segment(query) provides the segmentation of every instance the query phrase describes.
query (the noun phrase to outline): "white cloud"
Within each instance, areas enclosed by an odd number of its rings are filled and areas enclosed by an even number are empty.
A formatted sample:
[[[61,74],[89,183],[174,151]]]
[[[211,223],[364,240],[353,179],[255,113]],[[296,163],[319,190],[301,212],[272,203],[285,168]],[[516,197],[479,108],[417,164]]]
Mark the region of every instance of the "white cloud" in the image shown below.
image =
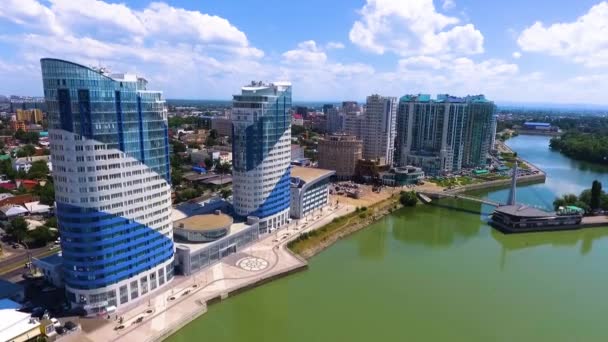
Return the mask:
[[[0,18],[4,18],[17,24],[38,29],[56,34],[60,34],[64,31],[62,26],[59,23],[54,12],[47,7],[35,0],[5,0],[1,6],[0,4]]]
[[[199,12],[174,7],[161,2],[153,2],[140,9],[134,9],[122,3],[114,3],[97,0],[6,0],[0,7],[0,22],[7,21],[15,24],[20,33],[0,35],[0,42],[14,50],[13,59],[39,68],[39,58],[52,57],[71,60],[87,65],[96,65],[100,63],[116,71],[136,72],[150,79],[152,86],[166,90],[167,95],[179,96],[219,97],[228,89],[238,89],[244,79],[267,79],[271,77],[259,62],[264,55],[263,51],[251,45],[245,33],[224,18]],[[3,67],[0,71],[2,79],[10,78],[14,84],[17,78]],[[39,80],[30,87],[37,90],[40,84]]]
[[[330,50],[331,49],[344,49],[345,47],[345,45],[343,43],[339,42],[328,42],[326,45],[326,49]]]
[[[363,63],[343,63],[331,61],[325,52],[328,48],[329,43],[325,45],[325,49],[321,48],[315,41],[310,40],[299,43],[296,49],[289,50],[282,54],[282,65],[276,79],[289,79],[294,84],[296,91],[300,90],[306,93],[306,98],[319,99],[354,98],[363,98],[368,90],[364,85],[375,72],[373,67]]]
[[[424,68],[439,69],[442,64],[440,59],[434,57],[424,56],[415,56],[399,60],[398,64],[400,69],[420,68]]]
[[[283,53],[282,55],[286,63],[300,63],[315,64],[324,63],[327,59],[327,55],[317,46],[316,42],[312,40],[308,40],[298,44],[297,49],[290,50]]]
[[[349,34],[350,41],[361,48],[377,54],[392,52],[402,56],[426,54],[424,55],[457,54],[477,54],[483,52],[483,35],[471,24],[457,26],[459,19],[441,14],[436,11],[432,0],[368,0],[360,12],[361,18],[354,23]]]
[[[516,51],[512,53],[512,57],[516,59],[517,59],[521,58],[522,54],[520,53],[522,52]]]
[[[517,42],[523,51],[543,53],[564,58],[570,61],[590,67],[608,66],[608,24],[608,2],[602,2],[592,7],[584,15],[571,22],[557,23],[546,26],[541,22],[537,22],[520,33]]]
[[[443,10],[449,10],[455,7],[456,5],[454,0],[443,0],[442,6]]]

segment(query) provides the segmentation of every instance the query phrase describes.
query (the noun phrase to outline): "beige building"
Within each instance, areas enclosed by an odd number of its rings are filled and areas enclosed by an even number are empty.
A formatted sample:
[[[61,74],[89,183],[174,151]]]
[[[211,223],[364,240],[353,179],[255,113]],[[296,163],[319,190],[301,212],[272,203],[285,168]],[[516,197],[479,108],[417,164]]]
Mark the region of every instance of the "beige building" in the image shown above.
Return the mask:
[[[16,115],[17,121],[21,121],[26,122],[32,124],[37,124],[41,123],[43,119],[43,115],[41,110],[39,109],[31,109],[25,110],[21,109],[17,109],[16,111]]]
[[[327,136],[318,142],[318,164],[319,168],[331,170],[335,170],[337,179],[349,179],[355,175],[355,170],[357,161],[362,158],[363,142],[352,135],[338,134]]]

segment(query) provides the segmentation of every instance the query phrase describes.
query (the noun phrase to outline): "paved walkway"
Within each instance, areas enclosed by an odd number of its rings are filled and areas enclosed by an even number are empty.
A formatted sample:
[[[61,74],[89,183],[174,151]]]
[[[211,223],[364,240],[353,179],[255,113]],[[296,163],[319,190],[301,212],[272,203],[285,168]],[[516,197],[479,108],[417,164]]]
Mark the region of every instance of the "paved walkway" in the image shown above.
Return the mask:
[[[287,227],[272,233],[241,251],[222,259],[219,263],[206,268],[189,277],[176,277],[169,287],[140,302],[137,306],[118,314],[124,318],[122,325],[113,319],[93,330],[87,331],[86,327],[80,332],[61,339],[63,341],[136,341],[141,342],[162,340],[196,317],[207,311],[207,301],[216,298],[226,298],[231,292],[254,284],[262,280],[286,273],[306,265],[306,261],[294,255],[287,250],[286,243],[302,232],[317,229],[330,222],[336,217],[342,216],[355,209],[349,206],[341,205],[339,209],[333,208],[319,211],[305,219],[294,222]]]

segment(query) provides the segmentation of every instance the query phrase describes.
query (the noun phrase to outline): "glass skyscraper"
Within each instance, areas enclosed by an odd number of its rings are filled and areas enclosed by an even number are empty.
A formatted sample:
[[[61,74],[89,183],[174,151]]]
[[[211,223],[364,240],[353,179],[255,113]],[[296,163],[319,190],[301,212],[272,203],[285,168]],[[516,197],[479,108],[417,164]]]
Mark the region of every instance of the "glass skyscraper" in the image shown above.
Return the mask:
[[[399,102],[397,125],[396,154],[397,164],[402,166],[411,165],[422,167],[427,174],[432,175],[445,174],[458,171],[463,167],[477,167],[486,165],[496,128],[495,119],[495,106],[482,95],[461,98],[447,95],[438,95],[436,99],[431,99],[430,95],[404,95]]]
[[[171,194],[167,119],[162,92],[147,90],[147,80],[130,74],[111,74],[66,61],[55,59],[42,59],[41,64],[44,92],[49,117],[49,133],[56,198],[56,211],[61,239],[64,278],[67,296],[72,305],[83,307],[90,312],[102,312],[110,306],[118,307],[159,289],[173,278],[173,262],[174,252],[171,219]]]
[[[267,84],[260,82],[254,82],[242,88],[241,95],[233,95],[233,108],[231,117],[233,122],[233,204],[236,214],[241,217],[254,216],[260,218],[260,232],[268,232],[285,224],[289,217],[290,193],[291,129],[291,119],[289,113],[291,106],[291,84],[286,82],[278,82]]]

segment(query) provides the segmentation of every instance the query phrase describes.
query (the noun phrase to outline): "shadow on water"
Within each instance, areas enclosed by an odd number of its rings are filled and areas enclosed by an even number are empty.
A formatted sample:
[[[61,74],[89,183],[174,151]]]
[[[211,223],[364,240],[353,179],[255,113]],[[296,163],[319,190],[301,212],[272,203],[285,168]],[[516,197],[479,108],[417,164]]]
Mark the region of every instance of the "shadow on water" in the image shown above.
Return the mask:
[[[437,201],[434,201],[430,203],[430,205],[436,207],[446,209],[457,211],[469,214],[478,215],[482,215],[486,216],[492,213],[490,212],[492,211],[486,212],[482,211],[482,206],[480,206],[478,210],[461,206],[460,205],[456,205],[453,203],[445,203]]]
[[[592,251],[594,241],[608,237],[608,227],[604,228],[590,228],[570,231],[548,232],[529,233],[517,234],[505,234],[493,229],[491,233],[492,238],[500,244],[503,249],[510,251],[520,250],[528,248],[533,248],[542,246],[565,247],[571,247],[581,243],[580,248],[580,254],[585,255]]]

